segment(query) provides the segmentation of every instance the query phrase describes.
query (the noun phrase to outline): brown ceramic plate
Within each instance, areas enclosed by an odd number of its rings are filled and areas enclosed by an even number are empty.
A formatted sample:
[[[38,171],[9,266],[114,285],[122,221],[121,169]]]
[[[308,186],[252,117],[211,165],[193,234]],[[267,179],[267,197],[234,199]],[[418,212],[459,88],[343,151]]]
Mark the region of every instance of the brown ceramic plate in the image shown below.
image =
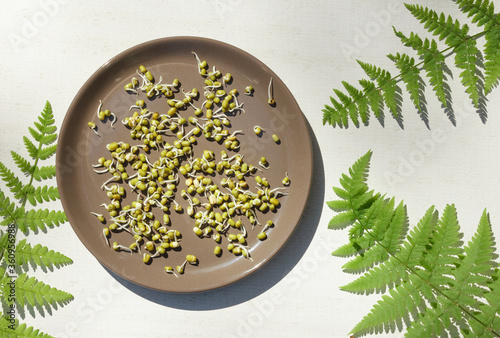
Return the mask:
[[[255,271],[277,254],[290,237],[299,223],[307,201],[312,178],[312,150],[308,126],[304,117],[294,98],[283,82],[266,65],[247,53],[233,46],[210,39],[190,37],[173,37],[150,41],[129,49],[113,58],[94,73],[75,97],[62,124],[57,153],[57,179],[62,204],[72,227],[87,249],[107,268],[131,282],[153,289],[172,292],[190,292],[205,291],[224,286],[239,280]],[[90,211],[108,214],[100,204],[110,202],[101,186],[110,174],[96,174],[91,167],[100,156],[110,157],[105,145],[113,141],[135,142],[130,138],[130,131],[118,121],[112,129],[110,121],[103,123],[95,115],[101,99],[104,109],[109,109],[116,114],[119,121],[130,115],[129,108],[138,99],[136,95],[126,93],[123,88],[135,74],[140,64],[146,66],[158,80],[160,74],[166,82],[178,77],[182,88],[188,91],[197,87],[202,93],[203,79],[199,74],[193,51],[209,63],[210,70],[214,66],[224,74],[231,72],[234,81],[227,87],[239,89],[239,102],[244,102],[245,113],[230,117],[232,131],[242,130],[243,134],[238,136],[245,162],[257,165],[262,155],[268,159],[271,168],[258,174],[267,178],[272,187],[283,187],[281,182],[287,171],[291,181],[287,196],[280,198],[281,204],[277,212],[259,213],[258,218],[261,223],[272,219],[276,226],[269,230],[267,240],[259,241],[256,237],[261,227],[252,228],[246,224],[252,261],[241,256],[236,256],[226,250],[227,242],[222,241],[223,255],[217,258],[213,253],[215,242],[208,238],[200,239],[193,232],[194,220],[185,214],[171,213],[172,228],[182,231],[182,251],[168,251],[168,257],[155,258],[150,265],[143,264],[141,255],[115,251],[107,245],[102,234],[103,226]],[[198,266],[187,265],[185,274],[178,277],[164,273],[165,265],[176,267],[184,261],[186,254],[195,254],[199,260]],[[200,138],[195,150],[195,157],[204,149],[213,149],[218,160],[220,151],[225,146]],[[168,110],[166,98],[151,100],[145,99],[149,110],[164,113]],[[110,240],[126,245],[132,243],[131,235],[124,232],[112,234]],[[268,86],[272,76],[276,107],[268,105]],[[252,128],[257,125],[261,126],[265,132],[261,137],[256,136]],[[253,96],[244,95],[244,88],[250,84],[255,90]],[[100,138],[87,125],[88,121],[96,122]],[[137,197],[129,192],[124,202],[128,204]],[[272,134],[280,135],[281,143],[277,144],[272,141]],[[162,210],[153,210],[157,219],[162,220]],[[217,175],[213,179],[217,184],[223,176]],[[187,110],[186,116],[194,115],[192,110]],[[159,155],[153,150],[150,158]],[[179,189],[183,188],[182,174]],[[195,102],[200,107],[203,99]],[[248,183],[254,182],[253,178],[247,178]],[[131,173],[133,169],[128,167],[127,172]]]

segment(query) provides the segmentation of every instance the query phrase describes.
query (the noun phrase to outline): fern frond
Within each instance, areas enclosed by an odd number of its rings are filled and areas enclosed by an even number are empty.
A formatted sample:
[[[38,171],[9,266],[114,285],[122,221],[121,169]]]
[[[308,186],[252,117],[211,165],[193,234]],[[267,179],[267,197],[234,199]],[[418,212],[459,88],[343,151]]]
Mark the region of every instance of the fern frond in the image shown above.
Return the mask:
[[[343,109],[347,110],[345,112],[341,112],[341,116],[343,116],[343,123],[347,125],[347,120],[346,118],[348,115],[353,122],[357,127],[359,125],[358,116],[358,111],[356,106],[353,101],[350,97],[339,90],[335,89],[334,90],[334,91],[337,95],[340,100],[341,100],[343,106],[342,110]]]
[[[366,63],[358,62],[372,81],[364,80],[362,86],[369,85],[360,97],[356,91],[349,91],[350,100],[342,100],[332,107],[325,105],[323,123],[328,122],[334,126],[348,127],[346,123],[338,123],[342,109],[344,119],[360,111],[360,101],[362,106],[368,101],[373,112],[382,116],[382,105],[387,106],[400,125],[402,120],[401,111],[402,92],[397,83],[402,80],[419,115],[423,113],[421,104],[425,98],[422,79],[419,75],[421,68],[425,70],[426,76],[437,98],[448,113],[452,102],[446,74],[453,75],[445,63],[446,56],[454,55],[454,65],[460,70],[458,78],[476,108],[483,108],[484,96],[490,93],[500,82],[500,16],[494,12],[494,4],[488,0],[456,0],[457,5],[472,21],[482,31],[473,35],[469,35],[469,25],[463,24],[450,16],[419,5],[404,4],[410,13],[420,22],[427,31],[438,38],[422,40],[417,33],[411,32],[409,37],[393,28],[394,32],[405,46],[410,47],[416,51],[421,61],[417,64],[414,59],[401,52],[387,55],[394,62],[399,73],[391,78],[389,71]],[[486,41],[481,51],[477,41],[483,37]],[[442,41],[446,47],[440,51],[437,41]],[[423,114],[422,119],[428,125],[427,116]],[[484,77],[481,72],[484,67]],[[484,65],[477,66],[484,61]]]
[[[28,306],[42,308],[56,308],[72,300],[73,296],[67,292],[56,289],[23,273],[16,278],[12,277],[13,271],[17,273],[30,267],[40,266],[44,268],[60,267],[72,263],[71,259],[64,255],[39,244],[33,246],[24,239],[17,243],[17,230],[23,231],[27,236],[30,229],[36,231],[59,225],[67,220],[64,212],[45,209],[26,210],[25,206],[28,201],[33,205],[47,201],[54,201],[60,198],[56,187],[46,185],[38,186],[33,185],[34,181],[41,181],[55,176],[55,165],[39,166],[39,162],[47,159],[55,153],[57,145],[53,144],[57,137],[52,109],[48,101],[33,127],[29,127],[29,132],[35,143],[24,135],[23,140],[26,150],[34,162],[32,163],[16,152],[11,151],[11,155],[19,170],[27,176],[28,184],[23,184],[19,178],[4,165],[0,162],[0,177],[11,191],[17,201],[12,203],[0,189],[0,225],[9,225],[9,232],[0,232],[0,259],[3,266],[9,265],[9,273],[4,269],[0,267],[0,300],[4,309],[9,309],[15,300],[22,307]],[[4,337],[51,337],[17,321],[13,324],[5,314],[0,317],[0,336]],[[8,248],[10,260],[11,244],[15,244],[15,263],[6,261],[6,253]],[[10,297],[12,289],[15,289],[15,297]]]
[[[58,199],[59,199],[59,193],[57,187],[51,186],[44,186],[42,187],[38,187],[32,191],[27,194],[27,198],[30,203],[34,206],[36,206],[37,202],[40,203],[44,201],[48,202],[49,201],[54,201]]]
[[[67,221],[67,217],[63,211],[57,211],[45,209],[31,209],[26,213],[24,217],[18,219],[17,223],[21,231],[26,233],[29,227],[32,231],[37,231],[38,229],[45,230],[47,225],[49,227],[58,226]]]
[[[12,324],[9,319],[5,316],[0,316],[0,336],[8,338],[55,338],[51,336],[23,323],[20,323],[16,318],[14,323]],[[14,329],[11,328],[14,327]]]
[[[24,307],[28,304],[34,306],[37,304],[43,306],[44,303],[56,308],[57,304],[62,305],[73,299],[72,295],[64,291],[57,289],[37,280],[35,277],[29,277],[23,273],[17,277],[15,281],[16,293],[16,299],[21,306]]]
[[[50,250],[45,246],[38,244],[32,247],[31,244],[27,243],[26,238],[17,243],[15,250],[16,252],[16,264],[21,265],[32,262],[39,266],[44,266],[49,267],[54,266],[58,267],[70,264],[73,262],[70,258],[66,256],[61,253]]]
[[[332,253],[341,256],[355,256],[342,267],[347,272],[367,271],[362,275],[340,289],[359,294],[371,293],[375,291],[387,293],[354,328],[351,333],[360,334],[388,331],[401,326],[402,322],[410,323],[407,333],[409,337],[441,336],[449,333],[453,336],[478,336],[492,334],[500,336],[500,277],[492,230],[486,211],[482,214],[476,233],[464,248],[455,206],[447,205],[439,219],[433,207],[429,208],[417,225],[408,234],[406,209],[402,203],[395,207],[394,198],[377,197],[365,210],[354,209],[351,203],[336,202],[332,205],[345,214],[353,215],[349,225],[349,242]],[[350,176],[342,174],[341,187],[334,190],[342,201],[349,201],[352,181],[362,182],[361,192],[369,191],[366,171],[350,168]],[[369,162],[364,158],[361,168],[368,168]],[[381,195],[371,192],[375,196]]]

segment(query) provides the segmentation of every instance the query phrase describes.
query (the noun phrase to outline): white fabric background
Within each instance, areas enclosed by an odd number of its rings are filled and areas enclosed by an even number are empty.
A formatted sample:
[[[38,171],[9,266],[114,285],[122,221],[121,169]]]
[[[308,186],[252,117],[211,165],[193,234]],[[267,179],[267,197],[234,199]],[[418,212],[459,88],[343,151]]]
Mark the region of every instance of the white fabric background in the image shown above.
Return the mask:
[[[354,83],[364,75],[355,59],[371,62],[396,72],[386,54],[404,50],[392,31],[391,25],[407,33],[412,29],[425,33],[399,0],[369,0],[252,1],[230,0],[205,1],[125,0],[120,1],[102,0],[72,1],[62,0],[28,0],[11,2],[0,13],[0,80],[2,131],[0,135],[0,160],[12,169],[11,149],[24,154],[23,136],[47,101],[51,101],[59,127],[73,98],[89,76],[113,56],[139,43],[166,36],[200,36],[221,40],[247,51],[265,63],[279,75],[295,96],[313,131],[316,169],[311,201],[306,212],[318,225],[308,229],[300,229],[276,259],[248,279],[227,288],[201,294],[183,295],[164,294],[139,288],[107,272],[81,244],[68,223],[30,240],[67,254],[75,261],[73,265],[47,273],[37,269],[34,275],[54,286],[72,293],[76,297],[73,302],[44,317],[37,313],[20,320],[58,337],[161,337],[346,337],[349,331],[370,309],[381,295],[361,296],[342,292],[338,288],[354,278],[340,271],[345,261],[328,254],[347,240],[346,232],[327,230],[328,221],[334,214],[324,204],[335,197],[331,188],[354,161],[370,149],[374,151],[369,182],[373,188],[405,201],[412,225],[416,223],[430,205],[442,210],[447,203],[456,203],[465,241],[472,236],[484,208],[488,208],[496,235],[500,236],[499,177],[499,90],[488,96],[488,121],[484,124],[476,115],[459,82],[457,70],[451,66],[455,79],[450,82],[457,125],[451,124],[428,87],[426,92],[431,130],[421,122],[407,95],[403,96],[404,131],[388,116],[383,127],[373,118],[368,127],[340,129],[322,125],[322,109],[342,80]],[[468,21],[452,0],[416,0],[412,2],[450,13],[464,22]],[[60,203],[51,203],[50,207],[61,208]],[[397,332],[383,336],[403,336]]]

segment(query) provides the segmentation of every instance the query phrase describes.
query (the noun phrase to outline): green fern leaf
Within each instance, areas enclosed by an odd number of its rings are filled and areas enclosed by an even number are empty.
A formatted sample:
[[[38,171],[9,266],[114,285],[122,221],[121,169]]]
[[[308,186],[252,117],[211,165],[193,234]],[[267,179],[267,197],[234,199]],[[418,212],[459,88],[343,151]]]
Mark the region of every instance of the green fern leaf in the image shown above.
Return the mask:
[[[372,247],[375,242],[375,237],[366,232],[367,229],[372,228],[377,216],[384,213],[383,212],[387,207],[387,202],[382,198],[376,198],[366,210],[358,210],[352,209],[351,213],[358,213],[360,218],[354,223],[349,231],[349,238],[352,240],[346,245],[333,252],[332,255],[337,256],[351,256],[358,253],[362,253]]]
[[[45,230],[47,225],[49,227],[58,226],[67,221],[67,217],[63,211],[57,211],[45,209],[40,209],[36,210],[32,209],[25,214],[25,217],[19,218],[17,222],[20,230],[27,233],[27,227],[33,231],[37,231],[38,229]]]
[[[433,285],[445,285],[453,282],[450,276],[452,273],[452,269],[451,265],[458,265],[460,262],[458,257],[463,253],[460,247],[460,239],[459,226],[456,211],[454,205],[448,205],[444,210],[441,218],[435,228],[431,237],[432,245],[421,262],[422,265],[427,271],[421,275],[427,282]]]
[[[67,265],[72,263],[72,260],[68,257],[58,252],[54,252],[53,250],[49,250],[46,246],[44,246],[37,244],[33,247],[23,239],[16,246],[16,264],[21,265],[32,262],[39,266],[47,266],[45,267],[58,266],[56,267]]]
[[[14,213],[16,208],[15,203],[11,202],[10,201],[8,197],[6,197],[4,193],[0,190],[0,216],[12,220],[9,222],[5,222],[0,223],[2,225],[8,225],[11,223],[14,216]]]
[[[0,176],[1,178],[9,189],[14,195],[15,198],[21,198],[23,194],[23,188],[24,186],[20,179],[10,170],[2,163],[0,161]]]
[[[488,0],[482,1],[462,0],[458,0],[457,3],[462,11],[467,14],[467,16],[473,18],[472,22],[477,24],[479,26],[485,26],[485,39],[486,41],[484,51],[485,64],[484,65],[485,73],[484,88],[485,94],[490,93],[493,88],[497,86],[500,76],[500,44],[498,43],[500,40],[500,23],[494,10],[494,4]]]
[[[384,102],[383,97],[381,92],[372,81],[362,79],[359,82],[363,89],[364,94],[367,98],[370,108],[376,117],[380,119],[384,116],[383,112],[384,106]]]
[[[348,122],[347,118],[348,116],[347,110],[341,103],[336,100],[332,98],[331,97],[331,102],[335,108],[336,111],[334,117],[334,122],[335,122],[340,126],[347,126]]]
[[[446,95],[444,88],[445,80],[444,68],[445,64],[445,57],[438,49],[437,41],[425,39],[424,42],[416,33],[411,33],[409,38],[402,33],[394,29],[395,35],[399,37],[404,45],[413,48],[423,61],[423,68],[424,68],[437,98],[445,106],[447,106]]]
[[[455,62],[458,68],[463,70],[460,74],[461,82],[464,86],[471,99],[476,107],[478,107],[479,101],[479,93],[477,85],[479,79],[476,73],[476,66],[478,49],[477,49],[475,40],[469,39],[459,45],[455,48]]]
[[[18,220],[24,216],[25,211],[23,206],[17,207],[16,208],[15,203],[12,203],[9,207],[7,214],[4,218],[2,222],[0,222],[0,225],[7,226],[11,224],[17,224]]]
[[[54,307],[58,304],[63,305],[74,298],[72,295],[64,291],[59,290],[44,283],[38,280],[34,277],[29,277],[25,274],[21,274],[15,279],[16,293],[16,298],[20,305],[20,306],[24,307],[28,304],[32,306],[39,305],[43,305],[45,303]]]
[[[484,88],[485,94],[490,93],[498,84],[500,77],[500,44],[497,42],[500,41],[500,24],[488,31],[485,35],[485,40],[486,40],[484,52],[485,64],[484,63],[485,71],[485,79]]]
[[[397,84],[396,80],[392,78],[390,72],[379,67],[366,63],[362,62],[358,60],[358,62],[367,75],[369,76],[371,80],[376,80],[379,88],[382,92],[383,101],[390,110],[393,115],[397,120],[398,116],[398,110],[400,109],[399,105],[398,100],[400,101],[396,94],[401,91]]]
[[[431,309],[427,309],[420,322],[414,324],[408,331],[409,334],[418,335],[440,334],[455,324],[460,322],[460,326],[456,330],[462,330],[471,331],[468,322],[472,320],[472,313],[480,308],[476,297],[481,296],[484,290],[477,285],[485,285],[490,279],[486,276],[494,270],[491,264],[494,258],[493,237],[490,224],[486,212],[484,212],[481,218],[476,234],[470,242],[468,246],[464,248],[465,255],[456,268],[451,271],[454,278],[447,285],[443,292],[437,296],[438,303]],[[446,313],[453,318],[447,319]],[[452,223],[456,222],[452,219]]]
[[[30,133],[35,140],[41,144],[48,145],[54,142],[57,138],[57,134],[51,133],[53,134],[43,134],[37,131],[31,127],[28,127]]]
[[[42,135],[42,134],[38,132],[34,129],[32,127],[28,127],[28,129],[31,135],[37,142],[41,143]]]
[[[455,63],[458,68],[463,70],[460,74],[462,84],[466,87],[466,91],[469,95],[476,107],[478,106],[479,96],[477,87],[478,79],[476,72],[476,66],[478,50],[476,46],[476,41],[468,36],[469,27],[466,25],[461,26],[458,20],[453,20],[451,16],[445,17],[444,12],[439,15],[433,11],[418,5],[405,5],[415,17],[425,24],[425,28],[435,35],[439,35],[439,40],[444,40],[447,45],[454,48],[455,56]]]
[[[47,159],[56,153],[57,145],[54,145],[46,147],[40,149],[37,154],[38,158],[42,160],[46,160]]]
[[[23,135],[23,140],[27,151],[31,158],[37,158],[38,149],[28,137],[24,136]]]
[[[44,186],[42,187],[38,187],[32,191],[27,194],[28,201],[34,206],[38,203],[42,203],[44,201],[48,202],[49,201],[54,201],[58,199],[59,199],[59,195],[57,187],[50,186]]]
[[[24,323],[20,324],[18,320],[15,320],[14,324],[11,323],[9,319],[5,315],[0,317],[0,336],[7,338],[55,338],[47,334],[39,331],[39,330],[25,324]],[[14,329],[11,328],[14,327]]]
[[[329,223],[328,226],[329,229],[341,229],[345,228],[353,223],[356,219],[356,217],[352,211],[346,211],[348,212],[341,213],[332,218]]]
[[[38,118],[40,125],[43,128],[38,128],[38,125],[37,128],[41,133],[46,134],[51,134],[55,132],[56,130],[54,124],[55,122],[51,105],[47,100],[43,110]]]
[[[34,124],[40,132],[44,133],[45,134],[52,134],[56,132],[57,128],[56,126],[49,125],[45,125],[38,122],[34,122]]]
[[[415,66],[415,59],[411,57],[406,54],[397,53],[396,55],[388,55],[389,59],[393,61],[401,73],[401,77],[405,84],[410,97],[418,111],[421,111],[420,98],[420,92],[423,81],[420,76],[420,72],[419,68]]]
[[[17,166],[25,175],[28,175],[32,174],[33,170],[34,170],[32,164],[22,156],[15,152],[16,151],[11,151],[11,154],[13,159]]]
[[[343,106],[344,107],[341,108],[346,110],[346,112],[341,112],[342,117],[343,115],[347,116],[347,114],[356,126],[360,125],[359,124],[358,117],[358,111],[356,106],[351,98],[339,90],[335,89],[334,90],[334,91],[337,95],[341,101]],[[346,120],[342,122],[347,125],[347,120]]]
[[[357,110],[356,111],[356,115],[359,115],[363,124],[367,124],[369,116],[368,99],[364,96],[362,91],[356,88],[348,83],[344,81],[342,83],[349,94],[352,97],[353,101],[356,105]],[[356,125],[358,124],[357,119],[353,120]],[[352,115],[351,118],[352,120]]]
[[[48,179],[55,177],[56,171],[54,164],[53,166],[49,166],[35,167],[33,174],[33,178],[38,181],[40,181]]]
[[[437,215],[433,206],[427,210],[425,214],[415,227],[410,232],[406,240],[402,245],[395,258],[402,263],[405,268],[409,267],[414,268],[419,265],[428,244],[428,240],[437,223]]]

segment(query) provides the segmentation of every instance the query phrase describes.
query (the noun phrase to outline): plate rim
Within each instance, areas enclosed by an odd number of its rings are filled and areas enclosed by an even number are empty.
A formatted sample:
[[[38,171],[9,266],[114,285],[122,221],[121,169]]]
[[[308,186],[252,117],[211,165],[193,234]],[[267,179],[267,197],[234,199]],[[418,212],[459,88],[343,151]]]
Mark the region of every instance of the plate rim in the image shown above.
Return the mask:
[[[173,36],[154,39],[142,42],[126,49],[119,53],[109,59],[98,68],[92,74],[84,83],[77,92],[67,110],[60,128],[59,137],[69,129],[70,117],[70,112],[74,111],[77,105],[79,98],[84,95],[99,76],[104,71],[111,65],[119,62],[135,51],[145,46],[152,44],[163,44],[175,42],[201,42],[218,45],[222,45],[238,53],[264,67],[266,71],[270,72],[283,86],[290,98],[294,102],[289,102],[298,109],[298,117],[304,125],[307,136],[307,149],[308,149],[306,162],[309,164],[310,172],[307,182],[307,193],[305,198],[301,201],[300,206],[301,212],[287,238],[270,253],[265,259],[255,263],[253,267],[244,274],[235,278],[226,280],[216,287],[182,290],[169,290],[148,285],[138,282],[125,276],[116,269],[105,260],[99,258],[84,239],[82,235],[79,227],[73,224],[69,218],[73,217],[68,215],[68,221],[80,241],[98,262],[110,271],[124,279],[142,287],[158,291],[174,293],[191,293],[209,291],[228,286],[248,277],[260,270],[263,266],[276,257],[283,248],[290,240],[300,224],[304,216],[312,187],[314,171],[314,156],[312,143],[311,128],[301,108],[290,90],[277,74],[264,63],[249,53],[231,44],[210,38],[193,36]],[[60,169],[64,162],[62,159],[64,148],[58,144],[56,155],[56,179],[58,187],[62,187],[61,180],[63,174]],[[64,210],[69,210],[66,204],[66,191],[60,188],[60,200]]]

